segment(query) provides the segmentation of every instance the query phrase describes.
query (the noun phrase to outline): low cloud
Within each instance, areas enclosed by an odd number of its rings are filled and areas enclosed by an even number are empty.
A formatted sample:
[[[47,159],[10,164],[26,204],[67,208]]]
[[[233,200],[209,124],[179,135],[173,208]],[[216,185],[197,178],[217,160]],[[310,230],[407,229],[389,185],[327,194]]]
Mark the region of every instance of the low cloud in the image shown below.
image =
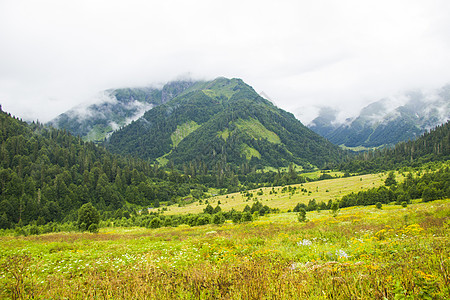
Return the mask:
[[[5,0],[0,2],[0,101],[4,109],[27,119],[49,120],[90,98],[98,92],[112,88],[142,86],[165,83],[176,78],[181,74],[189,74],[195,79],[211,79],[220,76],[241,78],[259,91],[264,90],[278,106],[295,113],[304,124],[320,106],[337,107],[345,112],[340,118],[355,114],[369,103],[393,94],[415,88],[435,88],[450,82],[450,21],[448,17],[450,2],[443,0],[432,1],[410,0],[390,1],[386,0],[370,1],[347,0],[339,1],[285,1],[278,3],[267,1],[158,1],[86,1],[67,1],[47,0],[38,2]]]

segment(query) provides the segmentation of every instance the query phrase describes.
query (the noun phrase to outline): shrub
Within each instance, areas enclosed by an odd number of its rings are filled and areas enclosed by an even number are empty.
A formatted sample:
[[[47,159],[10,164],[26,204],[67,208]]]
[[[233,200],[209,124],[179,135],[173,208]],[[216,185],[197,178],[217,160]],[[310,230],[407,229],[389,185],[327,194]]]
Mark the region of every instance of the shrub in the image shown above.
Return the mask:
[[[160,219],[157,217],[154,218],[150,221],[149,226],[151,228],[157,228],[161,227],[161,223],[162,223]]]
[[[219,212],[213,215],[212,223],[216,224],[217,225],[223,224],[225,222],[225,218],[221,212]]]
[[[385,185],[387,186],[396,185],[397,183],[397,181],[396,181],[394,172],[390,172],[388,175],[388,176],[385,181]]]
[[[235,213],[234,211],[231,218],[233,222],[234,223],[240,223],[242,218],[242,213],[240,212],[235,211]]]
[[[29,230],[30,235],[39,235],[40,233],[39,227],[36,225],[32,225]]]
[[[98,233],[99,229],[97,224],[94,223],[92,224],[88,227],[88,231],[92,233]]]
[[[203,212],[207,214],[214,214],[214,208],[209,204],[204,208]]]
[[[196,224],[195,225],[199,226],[209,224],[211,223],[211,219],[209,215],[202,215],[204,216],[199,216],[196,221]]]

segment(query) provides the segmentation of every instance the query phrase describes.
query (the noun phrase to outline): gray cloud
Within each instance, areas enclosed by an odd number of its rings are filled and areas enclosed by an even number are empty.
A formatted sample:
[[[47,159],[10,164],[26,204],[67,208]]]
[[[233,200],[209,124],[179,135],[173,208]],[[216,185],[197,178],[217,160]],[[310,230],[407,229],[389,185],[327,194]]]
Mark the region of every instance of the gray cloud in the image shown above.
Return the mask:
[[[51,0],[37,1],[5,0],[0,2],[0,102],[6,110],[25,118],[46,121],[93,96],[99,91],[111,88],[157,84],[172,80],[181,74],[190,74],[195,79],[210,79],[220,76],[241,78],[259,91],[265,91],[278,106],[294,112],[305,124],[325,105],[342,108],[350,115],[357,112],[368,103],[413,88],[434,88],[450,82],[450,19],[450,2],[443,0],[428,1],[414,0],[386,1],[330,0],[308,1],[185,1],[93,0],[63,1]]]

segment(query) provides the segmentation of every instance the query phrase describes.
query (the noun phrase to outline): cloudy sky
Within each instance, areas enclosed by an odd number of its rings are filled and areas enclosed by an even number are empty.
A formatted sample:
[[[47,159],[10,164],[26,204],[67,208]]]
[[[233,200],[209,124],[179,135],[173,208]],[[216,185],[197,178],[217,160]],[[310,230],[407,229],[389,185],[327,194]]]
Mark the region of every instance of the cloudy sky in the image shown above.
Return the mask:
[[[203,0],[118,1],[112,0],[44,0],[38,1],[0,0],[0,102],[5,110],[25,119],[38,119],[45,122],[75,105],[90,100],[98,91],[116,87],[154,85],[187,76],[197,79],[210,79],[220,76],[241,78],[259,92],[264,91],[278,106],[294,113],[306,124],[311,119],[318,107],[327,105],[343,109],[350,115],[368,103],[409,89],[434,88],[450,82],[450,2],[445,0],[341,0],[289,1]]]

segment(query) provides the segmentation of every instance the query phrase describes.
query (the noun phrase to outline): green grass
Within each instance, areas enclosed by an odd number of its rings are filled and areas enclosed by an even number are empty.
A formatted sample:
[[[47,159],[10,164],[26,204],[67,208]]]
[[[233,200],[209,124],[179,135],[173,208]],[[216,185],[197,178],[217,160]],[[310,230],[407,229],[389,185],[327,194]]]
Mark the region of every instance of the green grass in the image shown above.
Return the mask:
[[[247,160],[249,160],[253,157],[261,158],[261,154],[255,149],[251,147],[244,143],[242,144],[241,145],[240,152],[245,155]]]
[[[270,142],[276,144],[280,144],[281,141],[277,134],[269,130],[261,124],[258,120],[251,118],[245,120],[243,119],[239,119],[235,121],[236,126],[240,129],[248,134],[254,139],[266,139]]]
[[[365,146],[349,147],[344,145],[340,145],[338,146],[345,150],[360,151],[364,151],[373,150],[371,151],[382,148],[386,145],[382,145],[377,147],[363,147]]]
[[[264,166],[264,172],[268,171],[277,172],[279,169],[280,171],[281,172],[287,172],[289,169],[289,167],[283,167],[277,168],[268,166]],[[292,164],[296,172],[300,172],[303,171],[303,166],[295,165],[297,164]],[[304,174],[300,174],[303,176],[304,176]],[[319,172],[318,170],[317,172]]]
[[[272,187],[265,187],[249,191],[255,196],[250,200],[241,193],[234,193],[226,195],[215,196],[208,199],[209,203],[215,206],[220,201],[220,206],[224,212],[233,209],[241,211],[247,205],[251,206],[253,201],[257,200],[272,208],[278,208],[284,212],[295,207],[297,203],[303,203],[307,204],[310,200],[315,199],[317,203],[322,201],[326,203],[330,200],[334,200],[352,192],[356,192],[383,185],[387,174],[379,173],[381,174],[374,174],[332,179],[293,185],[291,187],[298,187],[295,194],[286,192],[282,192],[283,187],[275,187],[272,193]],[[203,200],[203,203],[195,202],[182,207],[175,205],[168,207],[167,214],[196,213],[201,213],[207,204]],[[309,192],[301,192],[300,188],[306,189]],[[262,189],[263,195],[256,195]],[[328,173],[333,176],[336,173]]]
[[[87,141],[101,141],[106,137],[113,132],[113,128],[110,126],[106,126],[106,127],[102,125],[94,125],[94,126],[86,135],[83,139]]]
[[[172,152],[170,151],[171,152],[167,153],[164,155],[156,159],[156,160],[160,166],[165,166],[167,165],[169,161],[166,157]]]
[[[226,129],[223,131],[218,132],[218,136],[222,138],[225,142],[227,140],[230,134],[230,132],[228,128],[224,128]]]
[[[0,237],[0,298],[27,299],[227,299],[448,299],[450,295],[449,279],[450,267],[449,251],[450,201],[446,199],[427,203],[414,203],[405,208],[397,205],[384,205],[382,211],[371,206],[341,209],[336,218],[327,211],[307,213],[308,223],[298,223],[294,212],[269,215],[250,223],[238,224],[208,225],[195,227],[181,226],[174,228],[147,229],[139,228],[102,228],[99,234],[79,233],[58,233],[24,237]]]
[[[172,146],[174,148],[186,137],[191,133],[201,126],[192,120],[181,125],[178,125],[176,131],[171,134]]]
[[[228,99],[237,92],[233,89],[238,85],[238,81],[235,79],[231,79],[231,84],[224,84],[228,80],[224,78],[219,78],[211,82],[198,82],[179,95],[184,95],[190,92],[197,90],[202,90],[207,96],[214,97],[218,97],[223,96]]]
[[[257,120],[251,118],[246,120],[239,119],[234,122],[237,128],[245,132],[250,135],[254,139],[267,139],[270,143],[280,144],[281,141],[277,134],[271,131],[266,128]],[[218,136],[222,137],[226,141],[231,132],[227,129],[223,130],[225,131],[218,132]]]

